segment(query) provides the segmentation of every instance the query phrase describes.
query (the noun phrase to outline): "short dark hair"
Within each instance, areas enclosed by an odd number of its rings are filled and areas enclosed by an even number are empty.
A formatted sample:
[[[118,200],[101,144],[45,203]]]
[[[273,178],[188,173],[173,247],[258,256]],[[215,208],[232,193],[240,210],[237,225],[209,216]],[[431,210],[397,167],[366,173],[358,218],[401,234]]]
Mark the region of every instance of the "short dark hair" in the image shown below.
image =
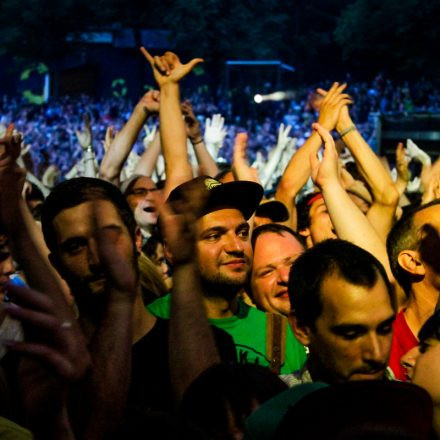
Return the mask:
[[[305,196],[296,204],[297,216],[297,230],[300,231],[309,227],[310,225],[310,209],[312,205],[310,201],[320,193],[315,192],[309,194]]]
[[[361,248],[347,241],[336,239],[328,239],[316,245],[298,257],[291,267],[288,289],[292,312],[294,313],[300,324],[313,328],[316,320],[322,314],[321,286],[325,279],[332,274],[336,274],[344,280],[352,284],[372,288],[380,277],[385,281],[392,306],[396,310],[393,292],[385,271],[382,265],[373,255]]]
[[[270,224],[265,224],[255,228],[252,234],[251,240],[252,248],[255,249],[255,245],[258,237],[263,234],[268,233],[274,233],[281,236],[284,232],[289,234],[295,237],[298,242],[305,248],[305,244],[304,239],[300,234],[288,227],[284,225],[277,223],[268,223]]]
[[[398,261],[398,257],[401,252],[405,250],[418,250],[421,240],[420,230],[415,227],[414,222],[414,218],[417,213],[429,207],[440,204],[440,199],[437,199],[429,203],[416,207],[409,211],[394,224],[389,234],[388,235],[386,244],[388,257],[393,275],[408,296],[411,288],[412,278],[411,274],[402,268]]]
[[[103,200],[109,201],[114,205],[133,239],[135,235],[136,224],[131,210],[127,202],[118,188],[109,182],[100,179],[85,177],[80,177],[64,181],[54,188],[43,203],[42,214],[41,218],[43,235],[49,250],[53,253],[57,254],[57,243],[53,223],[54,218],[63,210],[77,206],[88,201]]]

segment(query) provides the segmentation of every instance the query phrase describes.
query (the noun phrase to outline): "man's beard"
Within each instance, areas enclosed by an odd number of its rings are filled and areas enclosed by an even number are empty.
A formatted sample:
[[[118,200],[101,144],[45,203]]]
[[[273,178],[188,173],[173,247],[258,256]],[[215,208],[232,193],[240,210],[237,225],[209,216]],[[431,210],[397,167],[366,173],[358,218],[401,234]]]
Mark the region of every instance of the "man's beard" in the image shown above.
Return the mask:
[[[227,300],[232,300],[238,293],[246,284],[247,276],[248,275],[244,274],[244,281],[236,278],[232,278],[219,273],[219,274],[208,278],[201,276],[201,283],[203,295],[207,297],[219,297],[223,298]]]

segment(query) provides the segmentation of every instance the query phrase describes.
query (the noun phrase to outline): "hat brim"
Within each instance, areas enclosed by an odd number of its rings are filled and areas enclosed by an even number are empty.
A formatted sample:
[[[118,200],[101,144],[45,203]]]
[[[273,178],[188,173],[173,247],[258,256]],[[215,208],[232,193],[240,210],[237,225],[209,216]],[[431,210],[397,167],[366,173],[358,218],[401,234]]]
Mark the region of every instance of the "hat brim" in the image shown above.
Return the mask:
[[[213,211],[221,209],[233,208],[239,210],[247,221],[253,215],[256,210],[263,195],[263,188],[257,183],[249,181],[235,181],[216,186],[210,190],[209,196],[205,206],[202,211],[202,215],[205,215]]]
[[[256,211],[256,216],[268,218],[275,222],[281,222],[289,220],[289,213],[286,207],[282,202],[275,200],[269,200],[271,201],[261,202]]]

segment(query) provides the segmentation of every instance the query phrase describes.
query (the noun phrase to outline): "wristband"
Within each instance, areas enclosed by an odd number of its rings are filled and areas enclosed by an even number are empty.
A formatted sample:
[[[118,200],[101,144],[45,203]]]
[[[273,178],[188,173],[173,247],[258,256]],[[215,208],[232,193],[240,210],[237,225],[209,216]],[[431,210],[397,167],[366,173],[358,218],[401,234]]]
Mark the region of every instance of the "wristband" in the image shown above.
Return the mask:
[[[203,143],[203,138],[201,138],[197,141],[191,141],[193,145],[197,145],[198,144]]]
[[[356,126],[354,125],[352,125],[350,126],[342,131],[343,132],[339,133],[340,138],[341,138],[350,132],[354,130],[356,130]]]

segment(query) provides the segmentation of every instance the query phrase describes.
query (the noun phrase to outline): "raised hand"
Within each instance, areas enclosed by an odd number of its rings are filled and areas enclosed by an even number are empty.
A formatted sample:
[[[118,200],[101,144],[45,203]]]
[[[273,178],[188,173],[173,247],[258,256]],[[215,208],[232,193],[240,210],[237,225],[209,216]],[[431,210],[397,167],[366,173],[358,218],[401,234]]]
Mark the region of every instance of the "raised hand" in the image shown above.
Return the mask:
[[[416,145],[411,139],[407,139],[406,144],[406,155],[410,158],[418,161],[423,164],[422,165],[426,166],[430,166],[431,164],[431,160],[430,156]]]
[[[150,90],[142,96],[136,107],[141,107],[147,115],[153,114],[159,112],[160,98],[160,92],[156,90]]]
[[[247,133],[242,132],[236,135],[234,146],[233,159],[232,169],[237,180],[244,180],[253,181],[257,183],[261,183],[260,182],[257,169],[250,167],[248,163],[247,155],[248,137]]]
[[[343,93],[347,86],[347,84],[340,85],[336,81],[327,92],[319,87],[316,91],[324,98],[321,104],[319,113],[318,122],[324,129],[330,131],[335,129],[339,119],[341,110],[349,104],[353,102],[349,95],[345,93]],[[346,115],[348,115],[348,109],[346,109]]]
[[[56,299],[26,287],[10,285],[7,290],[15,302],[5,305],[5,310],[12,317],[21,321],[25,330],[25,341],[2,341],[10,351],[24,355],[20,361],[18,372],[21,392],[21,398],[26,415],[36,438],[50,438],[69,439],[73,438],[73,431],[67,416],[67,401],[70,388],[84,379],[91,366],[91,357],[86,346],[86,342],[72,311],[62,297]]]
[[[207,118],[205,122],[205,127],[204,138],[206,143],[215,144],[221,146],[227,133],[226,129],[224,126],[224,118],[219,114],[214,114],[211,119]]]
[[[92,143],[92,138],[91,123],[90,116],[86,112],[83,117],[83,129],[82,131],[76,130],[75,131],[76,136],[79,143],[83,150],[85,150],[91,147]]]
[[[107,127],[105,135],[105,139],[102,142],[104,149],[105,152],[107,152],[110,148],[115,137],[117,133],[115,130],[113,125],[111,125]]]
[[[279,128],[276,148],[283,150],[287,147],[292,140],[292,138],[288,136],[292,127],[289,125],[285,126],[283,125],[285,124],[281,123]]]
[[[318,123],[314,123],[312,126],[320,136],[324,144],[324,151],[322,161],[320,162],[316,154],[310,154],[311,174],[312,179],[317,186],[322,189],[327,184],[336,182],[339,183],[338,155],[336,150],[334,141],[328,130],[327,130]]]
[[[150,130],[150,127],[148,125],[144,125],[145,137],[144,135],[143,141],[143,145],[145,149],[148,149],[149,146],[153,140],[156,135],[157,129],[158,128],[154,125]]]
[[[196,231],[195,227],[198,213],[202,212],[205,203],[208,195],[202,179],[196,179],[187,183],[182,197],[184,199],[163,204],[160,209],[160,216],[159,216],[167,247],[171,253],[173,258],[173,265],[180,265],[188,263],[194,260],[196,252],[195,251]]]
[[[173,83],[177,83],[189,73],[191,72],[196,65],[204,61],[202,58],[195,58],[183,65],[178,57],[175,53],[167,51],[163,56],[153,56],[142,46],[140,50],[149,63],[152,68],[154,76],[159,86],[162,87],[167,84]]]
[[[402,142],[399,142],[396,148],[395,154],[396,162],[397,178],[406,183],[408,183],[410,179],[410,172],[408,167],[410,160],[406,154],[406,150],[404,147]]]
[[[22,137],[14,128],[14,124],[10,124],[7,128],[2,138],[0,138],[0,169],[7,167],[14,163],[19,156],[21,151]]]
[[[90,365],[90,356],[86,347],[86,342],[72,311],[66,302],[64,305],[61,297],[59,301],[55,301],[47,295],[26,287],[10,284],[8,288],[8,293],[13,299],[15,303],[8,303],[4,306],[7,313],[12,317],[21,321],[30,336],[24,341],[4,341],[9,350],[33,356],[42,361],[62,379],[71,382],[82,378]]]
[[[186,132],[188,137],[192,143],[198,143],[203,142],[203,137],[202,139],[200,128],[200,124],[193,111],[193,109],[190,101],[187,100],[182,103],[181,108],[185,123]]]

